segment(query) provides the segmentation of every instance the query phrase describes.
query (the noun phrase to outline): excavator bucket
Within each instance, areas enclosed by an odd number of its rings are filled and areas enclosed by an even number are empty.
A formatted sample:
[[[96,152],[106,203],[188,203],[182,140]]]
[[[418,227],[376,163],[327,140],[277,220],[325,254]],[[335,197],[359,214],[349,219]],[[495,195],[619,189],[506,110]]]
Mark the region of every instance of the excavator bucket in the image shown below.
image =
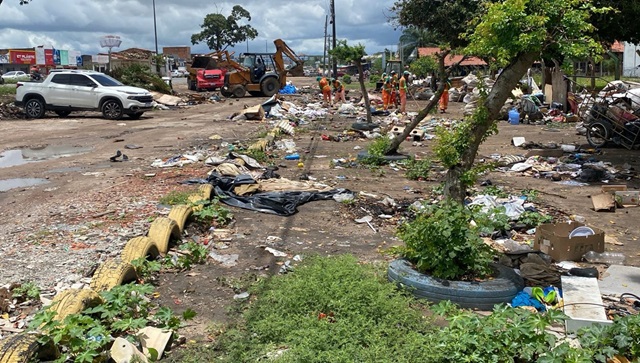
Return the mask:
[[[304,70],[303,68],[304,64],[298,64],[288,69],[287,71],[289,74],[290,75],[294,77],[299,77],[304,76]]]

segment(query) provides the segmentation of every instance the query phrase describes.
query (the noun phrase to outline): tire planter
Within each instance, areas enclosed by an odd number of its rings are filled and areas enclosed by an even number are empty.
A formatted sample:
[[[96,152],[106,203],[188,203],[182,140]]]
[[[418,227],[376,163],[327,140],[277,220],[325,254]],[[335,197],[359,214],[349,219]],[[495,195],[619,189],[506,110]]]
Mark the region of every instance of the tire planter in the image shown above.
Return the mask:
[[[108,291],[115,287],[128,283],[133,282],[137,279],[137,274],[133,266],[128,262],[123,261],[119,258],[107,259],[102,265],[100,265],[94,274],[90,284],[91,289],[97,292]]]
[[[509,303],[524,286],[524,281],[513,269],[497,264],[491,265],[497,272],[496,278],[485,281],[457,281],[438,279],[418,272],[408,260],[398,258],[390,263],[387,274],[390,281],[394,282],[400,287],[408,289],[416,298],[422,298],[436,303],[444,300],[448,300],[464,308],[474,308],[482,310],[493,310],[494,305],[502,303]]]
[[[102,303],[102,299],[98,293],[90,289],[67,289],[62,292],[57,294],[52,301],[51,309],[53,309],[56,313],[54,319],[58,321],[63,321],[68,315],[77,314],[88,308],[94,307]]]
[[[17,335],[11,336],[0,341],[0,363],[26,363],[34,361],[42,361],[44,360],[49,361],[59,357],[59,351],[50,340],[44,347],[37,342],[40,335],[27,333],[22,333]]]

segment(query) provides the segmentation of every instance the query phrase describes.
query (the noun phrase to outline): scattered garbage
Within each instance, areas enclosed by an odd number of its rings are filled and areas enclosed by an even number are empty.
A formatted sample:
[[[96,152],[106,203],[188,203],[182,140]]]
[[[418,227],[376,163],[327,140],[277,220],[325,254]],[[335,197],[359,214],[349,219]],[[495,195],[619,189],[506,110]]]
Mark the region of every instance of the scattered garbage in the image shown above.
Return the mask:
[[[237,265],[239,256],[238,254],[224,254],[226,255],[216,253],[215,251],[210,251],[209,256],[215,261],[221,263],[222,266],[227,267],[232,267]]]

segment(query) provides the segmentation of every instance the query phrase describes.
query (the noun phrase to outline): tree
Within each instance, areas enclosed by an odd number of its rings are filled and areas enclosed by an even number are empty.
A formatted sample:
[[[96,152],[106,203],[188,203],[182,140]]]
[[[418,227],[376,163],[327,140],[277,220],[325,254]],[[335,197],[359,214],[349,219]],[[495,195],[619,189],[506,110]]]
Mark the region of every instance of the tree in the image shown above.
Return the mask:
[[[358,72],[358,78],[363,96],[367,117],[367,122],[372,123],[370,103],[364,80],[362,60],[366,54],[364,45],[360,44],[353,46],[349,46],[346,40],[339,40],[335,48],[329,51],[330,55],[341,61],[350,62],[356,65]]]
[[[230,15],[227,17],[219,13],[207,14],[201,26],[203,30],[199,33],[191,35],[191,40],[194,45],[204,41],[208,45],[209,49],[216,50],[223,50],[230,46],[243,42],[250,39],[254,39],[258,36],[258,32],[251,25],[240,25],[239,23],[242,19],[251,20],[251,16],[249,12],[239,5],[235,5]]]
[[[445,182],[445,194],[461,202],[465,196],[467,187],[473,183],[475,174],[474,163],[480,144],[489,136],[497,131],[496,119],[507,98],[530,66],[543,55],[552,52],[565,55],[569,58],[583,58],[596,55],[603,50],[593,37],[595,28],[589,22],[590,16],[602,10],[589,5],[589,0],[507,0],[485,4],[476,17],[471,15],[463,22],[471,31],[463,36],[447,34],[446,29],[455,28],[455,24],[448,25],[442,18],[434,17],[428,12],[440,13],[439,8],[445,10],[469,3],[469,0],[458,0],[447,2],[432,0],[400,0],[394,6],[401,21],[414,21],[416,26],[423,26],[432,29],[449,41],[448,45],[453,48],[466,46],[464,53],[492,60],[492,67],[503,69],[492,88],[480,98],[478,110],[459,127],[448,133],[444,132],[440,138],[437,153],[443,163],[448,169]],[[427,107],[435,107],[436,99],[443,87],[442,83],[436,95]],[[440,71],[443,75],[442,56],[438,56]],[[416,119],[427,116],[424,108]],[[434,24],[425,23],[422,14]]]
[[[428,76],[430,74],[434,74],[438,69],[438,65],[435,59],[430,56],[419,58],[410,64],[410,71],[416,75],[421,78]]]
[[[426,46],[430,44],[436,44],[436,40],[431,32],[425,29],[413,26],[409,26],[403,30],[402,34],[399,39],[402,47],[403,63],[408,63],[408,59],[412,53],[418,49],[418,48]]]
[[[604,13],[598,12],[591,15],[591,22],[596,28],[596,32],[598,39],[609,45],[617,40],[622,41],[628,41],[634,44],[640,43],[640,24],[637,20],[640,16],[640,2],[636,1],[622,0],[592,0],[595,6],[612,8],[615,11]]]

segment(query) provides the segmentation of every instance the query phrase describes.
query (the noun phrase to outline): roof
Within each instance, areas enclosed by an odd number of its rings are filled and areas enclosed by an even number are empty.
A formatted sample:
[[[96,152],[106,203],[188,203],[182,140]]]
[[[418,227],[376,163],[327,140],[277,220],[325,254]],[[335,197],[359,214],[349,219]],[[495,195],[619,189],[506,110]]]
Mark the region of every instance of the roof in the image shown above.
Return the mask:
[[[466,66],[485,66],[488,64],[481,59],[476,57],[468,57],[459,65]],[[441,49],[438,47],[427,47],[425,48],[418,48],[418,53],[420,57],[433,56],[437,53],[441,52]],[[451,54],[445,58],[445,66],[448,67],[453,65],[459,62],[463,59],[464,55],[457,55]]]
[[[610,48],[611,52],[618,53],[624,53],[624,44],[618,41],[615,41],[611,46]]]

